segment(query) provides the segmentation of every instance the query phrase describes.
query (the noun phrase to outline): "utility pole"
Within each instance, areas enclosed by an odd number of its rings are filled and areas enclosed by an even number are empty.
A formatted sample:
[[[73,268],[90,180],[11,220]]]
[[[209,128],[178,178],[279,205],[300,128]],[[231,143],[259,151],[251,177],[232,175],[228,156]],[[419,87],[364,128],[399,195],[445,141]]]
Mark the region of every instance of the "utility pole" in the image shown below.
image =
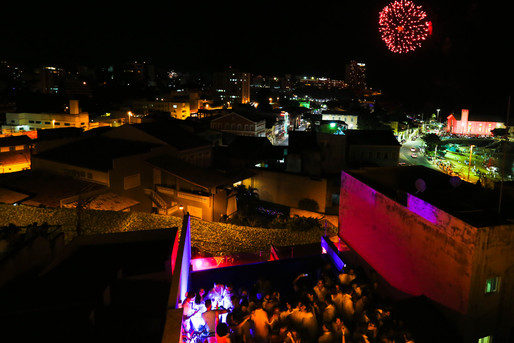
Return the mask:
[[[498,212],[498,216],[501,212],[502,201],[503,189],[505,171],[506,151],[505,141],[502,140],[501,146],[503,151],[503,157],[501,175],[500,189],[499,193]],[[509,121],[510,111],[511,97],[509,94],[507,106],[506,126],[507,136],[509,132]]]

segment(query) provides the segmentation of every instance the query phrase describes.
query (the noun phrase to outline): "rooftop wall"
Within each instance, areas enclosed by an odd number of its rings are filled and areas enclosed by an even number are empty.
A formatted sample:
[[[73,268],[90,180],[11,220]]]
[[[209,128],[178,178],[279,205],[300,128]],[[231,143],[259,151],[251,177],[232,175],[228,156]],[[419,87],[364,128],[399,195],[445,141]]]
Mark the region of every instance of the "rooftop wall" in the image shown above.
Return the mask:
[[[340,227],[340,236],[364,259],[393,286],[406,293],[414,295],[424,295],[451,309],[466,314],[468,308],[473,259],[477,229],[466,223],[436,208],[412,195],[407,194],[407,206],[402,205],[396,201],[376,191],[355,178],[343,172],[341,179],[341,188],[339,213]]]

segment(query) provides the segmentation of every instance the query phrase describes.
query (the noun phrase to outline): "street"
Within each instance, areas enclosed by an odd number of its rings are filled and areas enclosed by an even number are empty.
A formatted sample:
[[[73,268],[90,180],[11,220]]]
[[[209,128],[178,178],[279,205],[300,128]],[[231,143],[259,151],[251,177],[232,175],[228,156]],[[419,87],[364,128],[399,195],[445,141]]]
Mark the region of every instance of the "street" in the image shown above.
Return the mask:
[[[414,141],[409,141],[405,143],[401,146],[400,150],[399,163],[405,163],[405,165],[422,165],[430,168],[439,169],[428,161],[424,154],[420,152],[420,149],[423,145],[423,141],[419,138]],[[411,151],[411,148],[415,148],[417,151]],[[412,157],[412,154],[416,154],[418,157]]]
[[[415,140],[406,142],[401,146],[399,159],[400,165],[421,165],[452,175],[458,176],[464,180],[468,180],[468,166],[464,163],[465,158],[463,158],[450,152],[447,153],[445,158],[440,158],[430,161],[426,158],[424,152],[420,151],[420,148],[423,148],[423,142],[419,137]],[[479,178],[470,170],[469,177],[469,182],[476,183]],[[414,152],[418,157],[411,157]],[[415,152],[411,151],[411,148],[416,148]]]

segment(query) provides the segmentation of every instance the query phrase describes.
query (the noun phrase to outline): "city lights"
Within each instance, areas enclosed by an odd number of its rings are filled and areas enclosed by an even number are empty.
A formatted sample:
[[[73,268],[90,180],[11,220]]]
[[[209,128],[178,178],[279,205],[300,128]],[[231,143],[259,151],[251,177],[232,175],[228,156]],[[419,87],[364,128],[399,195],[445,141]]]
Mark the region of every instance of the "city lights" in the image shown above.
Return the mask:
[[[412,2],[408,0],[402,0],[391,3],[382,9],[379,15],[379,30],[382,39],[386,44],[387,48],[394,53],[406,53],[412,51],[421,46],[421,44],[431,32],[432,28],[431,22],[427,20],[427,14],[423,11],[421,6],[417,6]]]

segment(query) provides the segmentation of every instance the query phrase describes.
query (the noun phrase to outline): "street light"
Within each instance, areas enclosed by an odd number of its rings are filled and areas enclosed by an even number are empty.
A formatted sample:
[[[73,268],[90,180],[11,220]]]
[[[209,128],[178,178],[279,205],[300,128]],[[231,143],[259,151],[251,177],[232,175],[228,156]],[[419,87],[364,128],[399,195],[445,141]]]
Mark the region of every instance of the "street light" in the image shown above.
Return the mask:
[[[131,111],[128,111],[128,120],[129,118],[128,123],[131,124],[131,116],[133,115]]]
[[[469,159],[468,170],[468,174],[467,179],[469,183],[470,180],[470,173],[472,157],[473,147],[475,147],[475,145],[470,145],[470,152]]]

